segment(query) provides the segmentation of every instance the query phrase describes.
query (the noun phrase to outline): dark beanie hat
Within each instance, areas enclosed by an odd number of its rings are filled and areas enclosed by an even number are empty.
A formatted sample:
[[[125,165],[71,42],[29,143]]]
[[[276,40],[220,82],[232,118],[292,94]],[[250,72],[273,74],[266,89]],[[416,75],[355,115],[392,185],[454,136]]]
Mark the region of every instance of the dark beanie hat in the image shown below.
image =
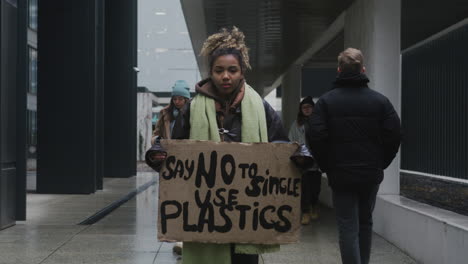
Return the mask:
[[[313,106],[315,106],[315,104],[311,96],[306,96],[300,103],[300,107],[305,104],[309,104]]]

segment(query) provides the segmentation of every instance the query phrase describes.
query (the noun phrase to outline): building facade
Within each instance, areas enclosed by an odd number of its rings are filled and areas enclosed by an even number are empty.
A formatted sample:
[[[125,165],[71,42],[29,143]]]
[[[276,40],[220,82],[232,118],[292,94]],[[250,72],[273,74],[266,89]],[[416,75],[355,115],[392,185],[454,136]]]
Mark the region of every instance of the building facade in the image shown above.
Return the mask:
[[[136,175],[136,147],[137,41],[137,1],[117,1],[93,0],[79,1],[1,0],[0,5],[0,51],[0,86],[0,228],[11,226],[17,221],[26,219],[26,177],[27,159],[37,159],[37,193],[88,194],[103,189],[103,177],[130,177]]]

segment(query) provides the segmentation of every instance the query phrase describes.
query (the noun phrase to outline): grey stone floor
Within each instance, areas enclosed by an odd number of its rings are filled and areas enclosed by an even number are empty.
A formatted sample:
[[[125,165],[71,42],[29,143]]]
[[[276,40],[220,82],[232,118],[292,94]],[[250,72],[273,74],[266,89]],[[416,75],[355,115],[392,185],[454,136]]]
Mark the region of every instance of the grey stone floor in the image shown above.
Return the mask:
[[[157,185],[152,186],[94,225],[87,226],[77,225],[82,220],[141,185],[152,180],[154,176],[150,173],[140,173],[139,176],[128,179],[105,179],[106,190],[90,195],[45,195],[30,193],[27,199],[27,208],[28,220],[0,232],[0,264],[73,264],[78,263],[121,264],[168,264],[181,263],[181,259],[172,253],[172,243],[157,242],[156,236],[157,206]],[[332,209],[322,208],[320,219],[309,226],[303,227],[301,243],[283,246],[280,252],[262,255],[262,262],[268,264],[291,263],[311,263],[324,264],[341,263]],[[371,263],[387,264],[394,263],[417,263],[381,237],[375,235]]]

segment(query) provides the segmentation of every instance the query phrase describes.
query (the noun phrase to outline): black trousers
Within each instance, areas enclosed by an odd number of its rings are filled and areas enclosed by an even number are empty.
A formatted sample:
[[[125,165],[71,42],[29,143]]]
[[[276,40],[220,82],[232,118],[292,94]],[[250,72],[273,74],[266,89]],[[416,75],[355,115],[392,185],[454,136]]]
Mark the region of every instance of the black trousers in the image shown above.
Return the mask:
[[[321,180],[322,176],[320,171],[305,171],[302,176],[302,181],[301,206],[302,212],[306,213],[310,211],[310,206],[314,206],[318,203],[321,186]]]
[[[235,246],[234,244],[231,244],[231,263],[234,264],[258,264],[259,256],[260,255],[242,254],[236,254],[234,250]]]
[[[372,228],[373,224],[372,217],[379,185],[373,185],[354,189],[356,190],[346,192],[333,190],[333,202],[336,214],[336,218],[338,226],[340,251],[343,264],[368,264],[370,259],[372,239]]]

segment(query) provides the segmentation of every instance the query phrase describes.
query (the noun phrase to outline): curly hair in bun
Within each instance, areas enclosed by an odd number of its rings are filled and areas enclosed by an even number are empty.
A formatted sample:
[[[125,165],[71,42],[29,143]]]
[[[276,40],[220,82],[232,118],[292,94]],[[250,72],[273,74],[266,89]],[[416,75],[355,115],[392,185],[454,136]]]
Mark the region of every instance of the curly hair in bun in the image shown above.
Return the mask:
[[[210,68],[211,69],[216,58],[220,56],[227,55],[234,55],[238,59],[241,66],[242,72],[244,72],[248,69],[251,69],[249,62],[248,48],[245,43],[245,37],[244,33],[234,26],[231,31],[223,27],[219,32],[212,35],[207,38],[203,45],[200,55],[208,57]]]

